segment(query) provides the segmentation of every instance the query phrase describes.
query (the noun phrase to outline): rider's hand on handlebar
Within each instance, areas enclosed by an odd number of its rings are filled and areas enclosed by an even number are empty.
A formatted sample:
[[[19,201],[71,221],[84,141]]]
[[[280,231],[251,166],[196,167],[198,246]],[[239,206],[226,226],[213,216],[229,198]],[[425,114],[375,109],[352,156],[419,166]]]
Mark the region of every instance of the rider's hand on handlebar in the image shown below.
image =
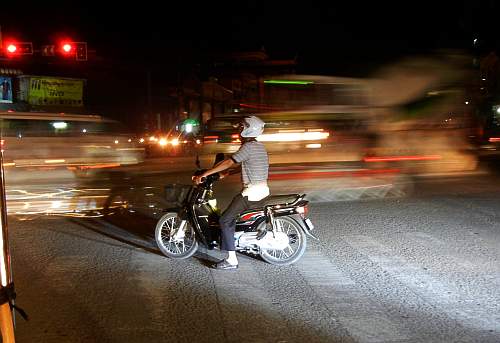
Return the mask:
[[[193,176],[192,179],[195,184],[198,185],[201,183],[203,183],[206,179],[207,178],[203,175],[196,175],[198,176]]]

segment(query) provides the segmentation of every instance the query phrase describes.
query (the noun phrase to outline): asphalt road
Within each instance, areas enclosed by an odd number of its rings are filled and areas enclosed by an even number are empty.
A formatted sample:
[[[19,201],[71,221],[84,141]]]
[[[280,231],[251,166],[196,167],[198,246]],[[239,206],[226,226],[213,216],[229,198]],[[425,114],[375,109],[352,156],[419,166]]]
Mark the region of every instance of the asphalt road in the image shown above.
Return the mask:
[[[15,286],[18,294],[17,304],[28,312],[31,321],[25,322],[18,316],[16,334],[17,342],[452,342],[500,342],[500,184],[498,175],[481,175],[415,179],[410,195],[343,199],[348,201],[319,201],[311,203],[311,217],[321,241],[309,241],[305,257],[293,266],[276,267],[249,256],[240,256],[240,269],[235,272],[211,270],[208,266],[220,256],[218,251],[201,251],[193,258],[183,261],[169,260],[158,253],[152,238],[157,208],[148,206],[156,201],[144,202],[129,211],[114,211],[106,217],[98,209],[81,218],[78,210],[69,216],[30,214],[8,216]],[[163,175],[152,175],[139,186],[131,179],[118,178],[112,188],[122,190],[143,186],[144,196],[158,199],[161,185],[166,180]],[[218,190],[225,203],[230,197],[230,182]],[[190,175],[171,176],[181,181]]]

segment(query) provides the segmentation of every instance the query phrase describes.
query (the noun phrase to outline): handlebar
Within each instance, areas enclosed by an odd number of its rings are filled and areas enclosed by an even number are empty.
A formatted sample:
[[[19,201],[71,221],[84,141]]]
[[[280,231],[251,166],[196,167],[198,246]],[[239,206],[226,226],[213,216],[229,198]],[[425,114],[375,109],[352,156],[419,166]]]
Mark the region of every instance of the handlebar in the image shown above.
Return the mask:
[[[210,184],[214,182],[219,180],[220,179],[220,175],[219,173],[215,173],[203,178],[202,177],[204,183],[210,183]]]
[[[219,180],[220,179],[220,175],[219,173],[215,173],[215,174],[208,175],[207,177],[203,177],[202,176],[200,185],[202,184],[207,185],[207,186],[212,184],[214,182]],[[199,170],[192,176],[197,176],[203,173],[206,170]]]

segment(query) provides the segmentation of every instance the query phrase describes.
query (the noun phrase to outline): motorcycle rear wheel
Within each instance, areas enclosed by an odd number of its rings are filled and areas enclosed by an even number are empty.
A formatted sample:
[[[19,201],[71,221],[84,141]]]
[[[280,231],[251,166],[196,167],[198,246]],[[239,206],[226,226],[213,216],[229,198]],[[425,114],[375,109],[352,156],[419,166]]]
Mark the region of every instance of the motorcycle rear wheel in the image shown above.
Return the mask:
[[[261,249],[260,255],[264,261],[274,265],[289,265],[294,263],[300,259],[306,250],[307,242],[306,235],[300,225],[290,218],[284,217],[275,218],[275,230],[286,233],[289,239],[289,243],[287,247],[281,250],[273,249]],[[272,235],[272,231],[266,234]],[[261,224],[265,226],[265,223]]]
[[[155,238],[158,247],[163,254],[168,257],[178,259],[186,259],[194,255],[198,248],[198,244],[193,227],[187,221],[184,228],[184,233],[175,237],[175,232],[179,227],[181,220],[177,213],[168,213],[163,215],[157,223],[155,231]]]

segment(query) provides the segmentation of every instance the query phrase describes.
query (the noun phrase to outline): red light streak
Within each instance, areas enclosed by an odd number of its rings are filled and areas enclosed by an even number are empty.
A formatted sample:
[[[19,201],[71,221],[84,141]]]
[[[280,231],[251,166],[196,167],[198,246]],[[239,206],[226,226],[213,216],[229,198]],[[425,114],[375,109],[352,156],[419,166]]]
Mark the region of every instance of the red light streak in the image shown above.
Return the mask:
[[[434,160],[440,160],[442,157],[439,155],[423,155],[421,156],[397,156],[375,157],[366,157],[362,160],[365,162],[385,162],[406,161],[413,161]]]

